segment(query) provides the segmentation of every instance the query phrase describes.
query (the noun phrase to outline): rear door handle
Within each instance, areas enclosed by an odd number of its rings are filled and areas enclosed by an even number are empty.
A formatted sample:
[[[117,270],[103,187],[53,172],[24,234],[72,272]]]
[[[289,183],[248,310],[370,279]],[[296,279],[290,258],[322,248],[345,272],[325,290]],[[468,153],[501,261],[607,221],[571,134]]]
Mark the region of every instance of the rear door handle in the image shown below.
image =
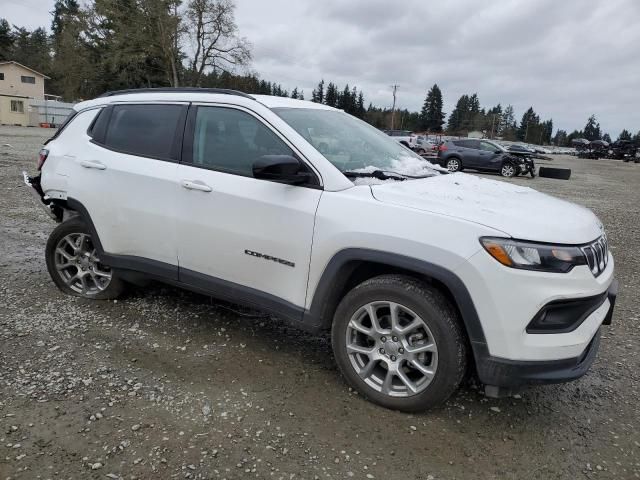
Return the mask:
[[[80,163],[81,166],[87,168],[91,168],[101,170],[105,170],[106,166],[100,162],[96,161],[81,160]]]
[[[192,190],[196,190],[206,192],[211,192],[212,188],[204,183],[200,181],[196,180],[197,181],[182,180],[181,183],[182,187],[186,189]]]

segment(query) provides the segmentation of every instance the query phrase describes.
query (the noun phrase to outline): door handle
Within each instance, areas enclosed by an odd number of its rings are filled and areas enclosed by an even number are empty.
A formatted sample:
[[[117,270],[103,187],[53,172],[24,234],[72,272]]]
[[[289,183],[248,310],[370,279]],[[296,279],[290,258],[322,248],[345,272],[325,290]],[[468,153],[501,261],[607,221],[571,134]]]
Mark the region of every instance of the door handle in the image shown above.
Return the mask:
[[[212,188],[209,186],[200,181],[194,181],[182,180],[181,183],[182,187],[186,189],[192,190],[196,190],[206,192],[211,192]]]
[[[81,160],[80,163],[81,166],[87,168],[91,168],[101,170],[105,170],[106,166],[100,162],[96,161]]]

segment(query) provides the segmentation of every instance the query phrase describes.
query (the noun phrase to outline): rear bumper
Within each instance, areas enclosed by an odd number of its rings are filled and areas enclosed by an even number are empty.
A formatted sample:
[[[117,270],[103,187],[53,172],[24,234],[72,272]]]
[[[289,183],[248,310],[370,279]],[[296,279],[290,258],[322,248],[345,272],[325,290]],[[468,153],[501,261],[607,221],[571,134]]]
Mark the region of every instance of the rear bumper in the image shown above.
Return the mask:
[[[56,212],[55,207],[44,194],[40,182],[40,176],[30,177],[27,173],[23,171],[23,180],[36,203],[53,219],[60,222],[60,216],[59,212]]]
[[[600,330],[599,328],[582,353],[577,357],[565,359],[538,361],[521,361],[504,359],[490,356],[488,352],[477,361],[477,371],[480,381],[490,387],[516,390],[520,387],[533,384],[543,384],[567,382],[580,378],[587,372],[595,360],[600,343]],[[614,280],[608,290],[607,295],[610,306],[602,324],[610,325],[618,289],[618,281]]]

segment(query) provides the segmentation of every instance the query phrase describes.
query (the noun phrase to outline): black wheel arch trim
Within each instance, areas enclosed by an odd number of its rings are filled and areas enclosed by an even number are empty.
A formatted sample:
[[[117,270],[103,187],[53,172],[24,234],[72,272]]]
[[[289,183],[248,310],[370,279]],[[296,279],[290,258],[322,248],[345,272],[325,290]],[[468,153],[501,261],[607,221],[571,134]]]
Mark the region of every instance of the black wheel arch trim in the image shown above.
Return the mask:
[[[316,287],[309,310],[305,314],[305,321],[315,323],[317,328],[324,329],[330,327],[332,320],[332,312],[327,313],[326,308],[331,305],[330,298],[332,293],[336,287],[336,281],[342,279],[344,282],[357,266],[357,262],[369,262],[387,265],[391,267],[399,268],[432,278],[443,284],[450,291],[459,310],[476,359],[479,359],[478,354],[488,352],[485,336],[474,303],[468,290],[461,279],[453,272],[441,266],[429,262],[398,254],[371,249],[349,248],[341,251],[334,255],[328,263]]]
[[[435,279],[448,288],[459,311],[477,363],[489,354],[484,333],[474,304],[470,294],[463,282],[456,274],[441,266],[432,263],[406,256],[372,249],[352,248],[341,250],[331,258],[324,270],[314,292],[310,308],[306,310],[279,297],[241,285],[154,260],[128,255],[116,255],[105,252],[97,231],[89,213],[83,204],[76,199],[68,198],[67,203],[68,208],[77,212],[86,224],[93,238],[94,244],[102,260],[112,268],[127,271],[144,273],[152,278],[226,300],[249,304],[263,309],[293,321],[296,326],[306,331],[317,332],[330,328],[332,321],[333,311],[327,314],[326,309],[332,295],[336,290],[336,282],[347,278],[361,262],[371,262],[409,271]]]
[[[301,329],[317,333],[313,323],[306,324],[303,320],[304,314],[304,308],[271,294],[258,290],[167,263],[151,259],[136,256],[112,254],[105,252],[97,231],[89,213],[82,203],[72,198],[67,198],[67,208],[75,211],[87,226],[92,237],[93,243],[101,259],[106,264],[122,273],[125,280],[130,276],[135,280],[139,279],[139,273],[149,278],[224,300],[247,305],[278,315]]]

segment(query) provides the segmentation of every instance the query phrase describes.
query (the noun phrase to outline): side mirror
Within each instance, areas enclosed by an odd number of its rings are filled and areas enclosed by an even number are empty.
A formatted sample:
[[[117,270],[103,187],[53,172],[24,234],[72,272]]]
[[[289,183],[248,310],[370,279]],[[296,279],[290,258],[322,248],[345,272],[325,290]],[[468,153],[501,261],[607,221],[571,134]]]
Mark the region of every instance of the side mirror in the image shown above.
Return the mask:
[[[263,155],[254,162],[252,169],[254,178],[272,181],[292,185],[298,185],[308,183],[312,177],[310,173],[305,170],[302,163],[295,157],[288,155]]]

